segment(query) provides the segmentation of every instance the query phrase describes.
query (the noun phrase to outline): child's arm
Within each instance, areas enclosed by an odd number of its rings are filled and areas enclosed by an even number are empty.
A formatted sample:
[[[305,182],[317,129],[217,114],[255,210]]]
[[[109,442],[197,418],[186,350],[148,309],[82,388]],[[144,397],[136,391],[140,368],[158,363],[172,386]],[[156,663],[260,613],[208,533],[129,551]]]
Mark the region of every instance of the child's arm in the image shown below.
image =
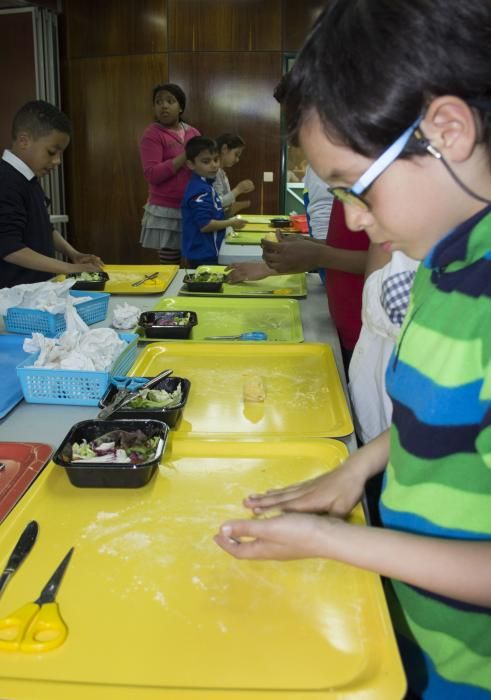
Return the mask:
[[[269,509],[282,509],[286,514],[273,518],[225,522],[215,540],[222,548],[237,558],[252,559],[277,559],[286,560],[315,557],[325,557],[360,567],[420,587],[437,594],[479,605],[491,606],[491,543],[435,538],[372,527],[353,525],[339,519],[350,512],[360,497],[366,480],[383,469],[388,457],[389,441],[387,431],[353,454],[337,469],[317,478],[258,496],[249,496],[244,502],[257,516]],[[330,516],[314,514],[328,512]]]
[[[240,200],[242,201],[237,201],[233,202],[229,208],[229,211],[232,216],[234,216],[244,209],[249,208],[251,204],[251,200]]]
[[[151,184],[155,185],[165,181],[174,176],[177,171],[184,166],[186,159],[184,147],[182,153],[173,158],[162,160],[162,143],[155,137],[151,135],[144,135],[140,143],[140,155],[145,179]]]
[[[325,557],[363,568],[452,599],[487,607],[491,607],[491,543],[462,540],[453,540],[417,535],[379,528],[353,525],[337,518],[307,514],[291,513],[273,518],[262,520],[231,521],[223,524],[215,540],[223,549],[239,559],[267,559],[286,560],[316,557]]]
[[[204,226],[200,229],[202,233],[209,233],[225,229],[226,227],[231,226],[235,230],[239,230],[246,226],[247,221],[235,217],[227,219],[220,220],[212,219]]]
[[[96,269],[101,269],[105,263],[97,256],[92,254],[81,253],[71,246],[61,235],[57,230],[53,230],[53,239],[56,250],[70,259],[74,263],[78,264],[83,263],[90,263],[98,267]]]
[[[335,269],[356,274],[364,274],[367,260],[367,251],[349,250],[337,248],[327,245],[313,245],[316,240],[305,237],[305,240],[296,239],[289,241],[285,239],[278,243],[271,242],[263,239],[261,243],[263,250],[263,258],[266,263],[281,274],[288,274],[306,271],[319,268]]]
[[[252,192],[255,188],[254,183],[250,180],[243,180],[236,185],[231,191],[234,195],[236,197],[242,194],[246,194]]]
[[[263,261],[257,262],[250,261],[252,262],[232,263],[226,268],[227,277],[226,281],[230,284],[233,284],[245,281],[252,281],[264,279],[269,276],[273,276],[279,274],[267,266]]]
[[[43,255],[27,247],[24,247],[4,257],[5,261],[15,265],[29,269],[55,274],[67,274],[77,272],[95,272],[100,270],[100,266],[91,262],[86,262],[70,263]]]

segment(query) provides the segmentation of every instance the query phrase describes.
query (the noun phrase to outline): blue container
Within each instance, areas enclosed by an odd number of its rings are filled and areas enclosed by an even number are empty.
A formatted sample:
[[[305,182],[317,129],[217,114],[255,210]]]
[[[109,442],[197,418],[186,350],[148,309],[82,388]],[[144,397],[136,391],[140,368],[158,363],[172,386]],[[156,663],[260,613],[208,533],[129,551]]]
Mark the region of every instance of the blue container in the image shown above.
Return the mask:
[[[7,314],[4,318],[5,328],[8,332],[30,335],[34,332],[38,332],[47,337],[59,337],[66,329],[65,317],[63,313],[55,314],[42,310],[17,307],[12,307],[7,310]],[[82,319],[89,325],[105,320],[107,313],[110,294],[99,292],[92,292],[70,291],[70,295],[74,297],[92,297],[88,301],[78,304],[75,308]]]
[[[138,335],[129,333],[119,333],[120,338],[126,341],[128,345],[117,358],[109,371],[105,372],[66,370],[51,370],[29,366],[34,363],[39,355],[31,356],[17,366],[17,372],[21,385],[25,400],[31,403],[58,404],[97,406],[109,385],[111,376],[125,376],[136,359]]]

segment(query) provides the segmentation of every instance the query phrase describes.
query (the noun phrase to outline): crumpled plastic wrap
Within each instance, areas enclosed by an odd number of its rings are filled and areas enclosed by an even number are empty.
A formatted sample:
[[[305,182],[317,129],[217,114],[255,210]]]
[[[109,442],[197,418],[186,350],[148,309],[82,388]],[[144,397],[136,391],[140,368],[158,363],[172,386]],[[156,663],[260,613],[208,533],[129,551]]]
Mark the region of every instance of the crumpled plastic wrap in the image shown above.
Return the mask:
[[[133,329],[137,324],[141,311],[139,308],[125,302],[117,306],[113,309],[112,324],[111,324],[114,328],[123,329]]]
[[[8,308],[15,307],[26,308],[47,311],[54,314],[64,313],[67,330],[87,330],[88,326],[74,309],[77,304],[90,300],[91,296],[72,297],[69,293],[70,289],[77,281],[73,278],[69,278],[62,282],[55,282],[49,281],[31,284],[18,285],[11,288],[0,289],[0,316],[6,316]]]
[[[88,371],[108,371],[116,359],[126,346],[126,342],[120,338],[114,329],[107,328],[97,328],[85,331],[67,331],[58,338],[48,338],[39,333],[33,333],[31,338],[26,338],[23,345],[24,351],[30,353],[41,353],[32,366],[37,368]]]

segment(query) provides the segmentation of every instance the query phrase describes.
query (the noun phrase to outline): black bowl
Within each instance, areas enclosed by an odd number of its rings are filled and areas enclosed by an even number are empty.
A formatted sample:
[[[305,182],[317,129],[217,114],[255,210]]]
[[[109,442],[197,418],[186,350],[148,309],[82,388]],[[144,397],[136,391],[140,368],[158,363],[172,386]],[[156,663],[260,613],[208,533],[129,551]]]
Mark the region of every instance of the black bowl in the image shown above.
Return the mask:
[[[159,390],[164,389],[169,392],[174,391],[181,383],[182,395],[182,401],[176,406],[169,408],[140,408],[124,407],[116,411],[112,414],[111,419],[119,418],[134,419],[150,419],[163,421],[171,428],[175,427],[182,415],[183,410],[187,401],[191,385],[188,379],[172,376],[164,378],[153,387]],[[115,386],[111,384],[98,405],[102,408],[106,407],[113,399],[118,390]]]
[[[81,279],[76,282],[71,288],[72,290],[89,291],[103,291],[106,283],[109,279],[109,275],[105,271],[101,271],[96,273],[92,273],[93,275],[97,275],[97,279],[91,280],[85,280]],[[65,276],[68,278],[77,278],[81,273],[71,273]]]
[[[56,451],[52,459],[58,465],[65,468],[70,481],[75,486],[80,487],[103,488],[133,488],[140,487],[148,483],[155,472],[164,452],[169,429],[164,422],[156,420],[135,419],[131,420],[122,419],[96,420],[81,421],[74,425]],[[113,430],[135,431],[140,430],[149,438],[158,436],[159,440],[154,456],[149,460],[140,464],[107,462],[89,462],[71,461],[71,445],[75,442],[80,443],[84,439],[90,442]]]
[[[223,287],[223,281],[226,279],[223,275],[221,281],[204,281],[206,280],[195,281],[195,274],[188,274],[184,276],[183,281],[189,291],[194,292],[214,293],[221,292]]]
[[[192,328],[198,324],[198,319],[197,314],[193,311],[183,311],[154,311],[144,312],[139,316],[138,324],[144,331],[146,336],[150,338],[177,339],[185,339],[189,338]],[[180,319],[184,319],[188,314],[189,317],[184,324],[176,322]]]
[[[270,220],[271,225],[275,227],[282,228],[289,228],[291,225],[291,221],[287,218],[274,218]]]

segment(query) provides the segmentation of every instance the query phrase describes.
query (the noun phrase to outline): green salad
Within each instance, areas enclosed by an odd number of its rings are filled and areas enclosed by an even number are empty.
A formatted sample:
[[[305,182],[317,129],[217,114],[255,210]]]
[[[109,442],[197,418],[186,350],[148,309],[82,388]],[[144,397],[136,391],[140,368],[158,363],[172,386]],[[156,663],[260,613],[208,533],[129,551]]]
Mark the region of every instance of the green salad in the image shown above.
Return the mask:
[[[189,275],[189,281],[194,282],[204,282],[219,283],[223,282],[224,276],[222,273],[216,273],[212,272],[202,271],[193,275]]]
[[[139,430],[133,431],[113,430],[92,441],[83,440],[69,444],[63,449],[63,457],[65,462],[108,462],[142,464],[154,458],[160,438],[156,435],[151,437]]]
[[[163,389],[148,389],[144,390],[135,398],[126,405],[126,408],[137,409],[148,408],[153,409],[172,408],[179,405],[182,402],[183,396],[180,382],[176,389],[172,392],[168,392]]]

